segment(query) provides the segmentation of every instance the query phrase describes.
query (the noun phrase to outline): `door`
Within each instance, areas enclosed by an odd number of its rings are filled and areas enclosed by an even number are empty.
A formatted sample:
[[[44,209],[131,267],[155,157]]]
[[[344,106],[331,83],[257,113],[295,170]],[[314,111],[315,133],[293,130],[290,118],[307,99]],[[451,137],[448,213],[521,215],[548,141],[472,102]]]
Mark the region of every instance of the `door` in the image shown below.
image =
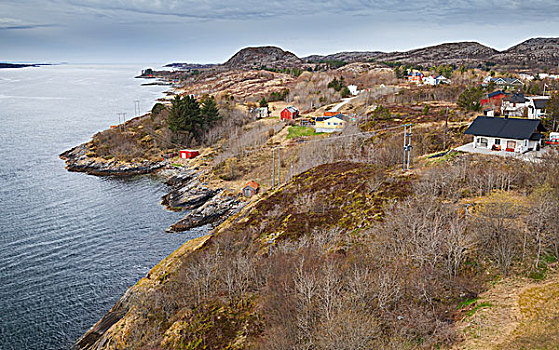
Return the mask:
[[[510,152],[514,152],[516,147],[516,141],[507,141],[507,144],[506,151]]]

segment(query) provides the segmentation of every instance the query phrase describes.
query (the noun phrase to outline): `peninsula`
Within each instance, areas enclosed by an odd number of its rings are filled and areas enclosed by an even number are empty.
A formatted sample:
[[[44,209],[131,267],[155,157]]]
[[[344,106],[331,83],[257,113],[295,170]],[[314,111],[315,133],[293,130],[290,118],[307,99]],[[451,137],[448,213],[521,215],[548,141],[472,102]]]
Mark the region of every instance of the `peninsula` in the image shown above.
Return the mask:
[[[94,135],[91,141],[61,154],[69,170],[98,175],[125,176],[149,173],[162,175],[172,189],[161,201],[170,210],[185,211],[185,216],[168,230],[176,232],[211,224],[207,235],[189,241],[162,261],[124,294],[118,303],[75,344],[80,349],[261,349],[312,348],[320,349],[425,348],[553,348],[558,342],[556,321],[559,316],[558,293],[559,222],[554,217],[559,208],[558,155],[552,134],[559,125],[558,38],[535,38],[501,52],[472,42],[446,44],[398,53],[352,52],[302,58],[276,47],[252,47],[241,50],[222,65],[171,64],[175,71],[159,71],[147,67],[140,76],[170,83],[174,87],[146,114]],[[512,118],[533,129],[496,131],[479,123],[518,124]]]

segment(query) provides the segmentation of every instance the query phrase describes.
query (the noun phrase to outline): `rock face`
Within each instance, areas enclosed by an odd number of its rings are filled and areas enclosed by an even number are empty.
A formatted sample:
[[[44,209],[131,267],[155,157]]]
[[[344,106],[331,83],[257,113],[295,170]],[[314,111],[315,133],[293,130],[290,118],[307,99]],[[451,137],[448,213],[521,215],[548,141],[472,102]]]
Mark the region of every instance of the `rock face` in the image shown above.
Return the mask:
[[[211,224],[215,227],[224,222],[227,218],[236,213],[247,203],[240,200],[238,194],[237,196],[233,196],[220,189],[218,194],[209,200],[203,205],[189,212],[183,219],[172,225],[169,229],[170,232],[182,232],[197,227],[203,226],[207,224]]]
[[[141,162],[127,163],[120,162],[116,160],[107,160],[100,158],[95,158],[87,156],[89,149],[88,143],[73,148],[61,154],[60,158],[66,161],[66,170],[77,172],[84,172],[91,175],[104,176],[129,176],[150,173],[164,166],[165,162],[153,162],[146,160]]]
[[[529,66],[538,65],[546,67],[556,67],[559,63],[559,38],[534,38],[525,41],[504,51],[493,56],[492,58],[495,62],[506,65],[522,65]]]
[[[170,232],[181,232],[189,230],[189,229],[211,224],[215,227],[240,210],[247,203],[240,198],[240,193],[233,193],[222,188],[212,189],[208,188],[205,184],[200,181],[200,174],[196,170],[183,168],[179,169],[175,168],[164,168],[159,174],[168,178],[166,184],[173,187],[169,193],[162,197],[162,202],[168,209],[178,211],[189,210],[185,217],[174,224],[167,230]]]
[[[242,49],[229,59],[224,65],[229,68],[237,69],[248,68],[259,68],[263,66],[271,68],[296,67],[301,65],[304,62],[294,54],[290,52],[282,50],[281,48],[270,46],[266,46],[264,47],[251,47]]]

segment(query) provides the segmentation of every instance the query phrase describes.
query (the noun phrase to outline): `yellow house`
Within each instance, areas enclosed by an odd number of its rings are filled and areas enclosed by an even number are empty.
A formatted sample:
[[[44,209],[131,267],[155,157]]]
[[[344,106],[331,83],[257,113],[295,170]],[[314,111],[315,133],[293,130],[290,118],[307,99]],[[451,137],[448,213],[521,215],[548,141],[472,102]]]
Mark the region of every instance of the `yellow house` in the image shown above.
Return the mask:
[[[333,116],[328,116],[320,117],[316,118],[315,123],[315,128],[317,132],[332,132],[341,131],[344,127],[346,123],[345,118],[341,113]]]

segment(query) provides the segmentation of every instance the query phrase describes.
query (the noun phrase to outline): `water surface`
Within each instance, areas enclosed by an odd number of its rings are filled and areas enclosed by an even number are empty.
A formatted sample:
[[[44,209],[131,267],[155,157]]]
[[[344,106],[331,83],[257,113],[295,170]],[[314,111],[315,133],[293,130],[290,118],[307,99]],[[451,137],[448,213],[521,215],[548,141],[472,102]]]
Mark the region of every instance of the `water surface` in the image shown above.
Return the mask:
[[[66,349],[113,306],[126,289],[140,278],[154,265],[190,238],[200,235],[202,231],[193,231],[183,235],[165,234],[164,229],[178,219],[181,214],[166,211],[158,202],[167,189],[157,178],[142,176],[129,179],[103,178],[67,172],[58,154],[89,139],[91,135],[118,122],[117,112],[126,112],[129,118],[134,115],[134,101],[139,99],[142,112],[148,111],[165,88],[158,86],[141,86],[142,80],[132,78],[146,66],[74,65],[19,69],[0,69],[0,349]]]

